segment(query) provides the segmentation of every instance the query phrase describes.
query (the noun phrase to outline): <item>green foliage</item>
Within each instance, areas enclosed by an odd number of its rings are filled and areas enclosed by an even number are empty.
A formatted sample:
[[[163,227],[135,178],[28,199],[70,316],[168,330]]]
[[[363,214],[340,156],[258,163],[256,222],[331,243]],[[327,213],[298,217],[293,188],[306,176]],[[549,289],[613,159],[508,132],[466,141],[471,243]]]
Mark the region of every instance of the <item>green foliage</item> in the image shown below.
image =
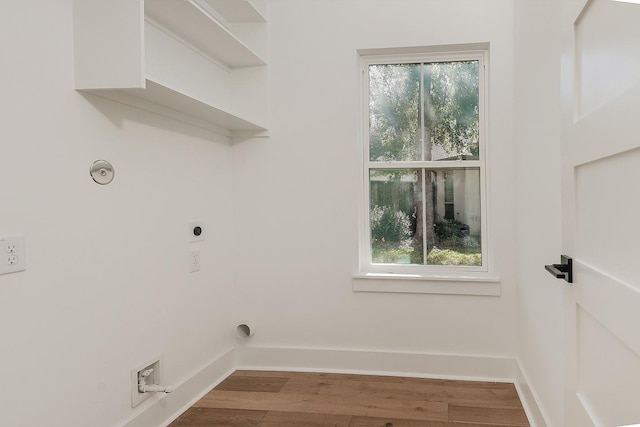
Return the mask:
[[[448,249],[442,250],[434,247],[427,256],[427,260],[428,264],[437,265],[454,265],[475,266],[479,266],[482,264],[481,257],[481,253],[476,252],[472,253],[463,253]]]
[[[417,159],[416,139],[419,131],[420,87],[419,77],[420,73],[415,64],[395,64],[393,65],[374,65],[370,67],[370,159],[384,161]]]
[[[412,248],[395,243],[383,242],[373,242],[372,249],[372,259],[374,263],[403,264],[423,264],[422,253]],[[481,266],[482,262],[481,253],[477,251],[469,252],[450,249],[443,249],[433,248],[429,253],[427,257],[428,265],[437,265]]]
[[[399,210],[395,210],[388,206],[378,206],[376,205],[371,208],[370,215],[370,221],[373,241],[390,242],[402,242],[410,238],[412,233],[411,228],[411,223],[409,215]]]
[[[442,218],[435,223],[436,246],[440,248],[449,249],[464,253],[475,253],[479,251],[480,245],[476,239],[468,235],[468,225],[456,220],[449,220]]]
[[[392,243],[377,241],[372,246],[372,259],[374,263],[404,264],[415,263],[414,259],[414,252],[413,248]],[[421,258],[418,263],[422,262]]]
[[[465,230],[467,226],[463,223],[456,220],[442,218],[435,223],[435,234],[437,239],[442,241],[450,239],[455,237],[462,238],[466,235]]]
[[[431,145],[439,145],[451,156],[469,155],[477,157],[478,151],[479,86],[477,61],[457,61],[440,63],[372,65],[369,69],[370,113],[370,159],[381,161],[421,160],[422,123],[424,123],[424,142],[425,160],[431,160]],[[420,103],[421,91],[424,95],[424,104]]]
[[[478,64],[475,60],[468,62],[456,62],[428,64],[425,72],[431,75],[425,77],[425,81],[430,80],[429,93],[427,100],[427,111],[431,110],[431,114],[426,115],[426,123],[433,144],[440,145],[449,153],[460,156],[467,154],[478,157],[479,113],[478,105],[479,99]]]
[[[412,233],[410,216],[399,210],[394,209],[389,206],[381,206],[373,205],[370,215],[372,230],[372,258],[374,263],[409,264],[423,264],[422,251],[412,247]],[[468,226],[459,221],[442,219],[435,224],[436,244],[427,255],[427,263],[431,265],[451,265],[478,266],[482,265],[482,258],[480,250],[480,245],[476,239],[468,235]]]

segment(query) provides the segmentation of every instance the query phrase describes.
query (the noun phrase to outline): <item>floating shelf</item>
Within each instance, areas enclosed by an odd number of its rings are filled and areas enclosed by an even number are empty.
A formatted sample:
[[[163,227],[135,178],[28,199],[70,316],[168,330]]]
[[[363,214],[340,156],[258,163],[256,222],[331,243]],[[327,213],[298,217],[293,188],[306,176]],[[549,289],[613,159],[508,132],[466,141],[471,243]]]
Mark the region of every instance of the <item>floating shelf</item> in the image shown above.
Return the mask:
[[[96,95],[175,119],[212,130],[229,138],[234,141],[263,135],[268,130],[264,127],[246,120],[223,109],[217,108],[207,103],[200,101],[194,97],[172,89],[165,85],[147,79],[145,88],[85,90]]]
[[[197,3],[204,7],[204,5],[208,5],[211,7],[226,19],[229,23],[237,23],[266,22],[265,18],[259,10],[248,0],[197,0]]]
[[[266,113],[266,82],[262,85],[266,62],[235,35],[233,31],[212,13],[211,8],[221,7],[217,12],[226,19],[255,22],[257,13],[261,18],[251,25],[264,26],[264,16],[247,0],[127,0],[123,1],[83,0],[74,2],[75,89],[87,92],[208,129],[227,137],[232,141],[266,135],[267,127],[262,123]],[[144,36],[151,29],[144,24],[154,27],[153,32]],[[153,77],[147,73],[152,66]]]
[[[186,41],[191,45],[230,68],[236,68],[265,65],[265,61],[256,54],[233,34],[225,26],[194,0],[146,0],[145,5],[145,16],[156,24],[164,28],[178,37]],[[236,0],[232,3],[244,4],[249,2],[242,0]]]

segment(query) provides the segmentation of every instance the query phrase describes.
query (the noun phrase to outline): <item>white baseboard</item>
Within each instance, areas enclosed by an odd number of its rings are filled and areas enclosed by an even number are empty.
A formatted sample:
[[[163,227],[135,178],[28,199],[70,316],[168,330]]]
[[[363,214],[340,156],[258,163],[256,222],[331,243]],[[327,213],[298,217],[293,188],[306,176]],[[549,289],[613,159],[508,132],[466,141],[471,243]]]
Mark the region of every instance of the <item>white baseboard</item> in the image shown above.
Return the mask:
[[[195,403],[209,391],[230,375],[235,369],[236,362],[235,349],[232,348],[214,360],[202,369],[180,384],[176,384],[175,390],[150,403],[146,409],[124,424],[124,427],[135,427],[166,426]]]
[[[526,372],[522,367],[518,361],[517,363],[518,367],[517,372],[517,376],[514,383],[530,423],[532,427],[550,427],[550,426],[541,407],[537,403],[538,400],[535,391],[530,386],[529,378]]]
[[[253,370],[324,372],[447,379],[505,382],[514,383],[524,407],[532,427],[547,427],[544,417],[537,404],[535,395],[528,385],[528,379],[515,358],[491,356],[407,353],[359,350],[267,347],[246,346],[242,345],[228,351],[177,387],[174,392],[151,404],[148,408],[124,425],[124,427],[166,426],[228,376],[236,369]]]
[[[405,376],[451,379],[508,382],[513,382],[518,366],[514,359],[488,356],[469,356],[438,354],[404,353],[353,350],[293,348],[259,347],[246,346],[237,348],[237,369],[260,370],[281,370],[365,374]]]

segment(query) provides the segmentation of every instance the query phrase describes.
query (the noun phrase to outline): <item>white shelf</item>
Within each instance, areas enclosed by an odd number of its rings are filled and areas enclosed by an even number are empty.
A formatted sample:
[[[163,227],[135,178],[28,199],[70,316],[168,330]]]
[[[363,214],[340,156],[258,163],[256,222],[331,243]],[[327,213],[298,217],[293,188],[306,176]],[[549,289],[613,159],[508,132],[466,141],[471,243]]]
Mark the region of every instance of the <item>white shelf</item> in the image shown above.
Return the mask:
[[[230,23],[245,23],[266,22],[266,20],[262,13],[258,10],[252,2],[248,0],[196,0],[200,5],[207,4],[220,14]]]
[[[201,101],[194,97],[172,89],[166,85],[147,79],[145,88],[110,89],[84,90],[87,92],[164,116],[209,129],[228,137],[233,141],[253,137],[264,136],[267,129],[264,127],[246,120],[239,116]]]
[[[230,68],[236,68],[265,65],[265,61],[239,39],[219,21],[193,0],[146,0],[145,5],[145,17],[199,50]],[[235,0],[236,3],[247,3],[243,0]]]
[[[227,137],[232,141],[266,135],[266,62],[236,36],[233,28],[229,29],[211,13],[206,11],[193,0],[83,0],[74,2],[74,34],[75,88],[139,108],[212,130]],[[245,7],[251,4],[245,0],[232,0],[238,6],[236,13],[248,13],[243,20],[259,11],[246,12]],[[261,31],[265,31],[264,22],[253,24]],[[207,8],[216,6],[216,1],[208,0]],[[219,14],[230,13],[226,9]]]

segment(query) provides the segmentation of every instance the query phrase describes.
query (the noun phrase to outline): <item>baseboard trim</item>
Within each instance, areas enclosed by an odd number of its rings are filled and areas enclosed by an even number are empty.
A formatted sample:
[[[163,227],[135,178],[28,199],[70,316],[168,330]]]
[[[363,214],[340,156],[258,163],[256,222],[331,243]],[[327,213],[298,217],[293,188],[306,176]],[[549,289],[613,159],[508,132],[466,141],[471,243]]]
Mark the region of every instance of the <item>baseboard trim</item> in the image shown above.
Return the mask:
[[[532,427],[548,427],[552,426],[548,423],[548,419],[542,409],[538,404],[538,400],[536,393],[530,385],[530,379],[518,360],[516,360],[517,366],[517,376],[514,383],[530,423]]]
[[[124,424],[123,427],[141,427],[158,426],[165,427],[226,378],[236,369],[236,358],[235,349],[233,348],[213,360],[209,364],[181,383],[177,384],[175,389],[172,393],[160,396],[157,400],[151,402],[148,407]]]
[[[395,376],[405,376],[468,380],[508,382],[514,382],[518,367],[515,359],[503,357],[413,353],[405,353],[353,350],[264,347],[247,346],[238,348],[237,357],[237,369],[256,370],[280,370],[384,375]]]

